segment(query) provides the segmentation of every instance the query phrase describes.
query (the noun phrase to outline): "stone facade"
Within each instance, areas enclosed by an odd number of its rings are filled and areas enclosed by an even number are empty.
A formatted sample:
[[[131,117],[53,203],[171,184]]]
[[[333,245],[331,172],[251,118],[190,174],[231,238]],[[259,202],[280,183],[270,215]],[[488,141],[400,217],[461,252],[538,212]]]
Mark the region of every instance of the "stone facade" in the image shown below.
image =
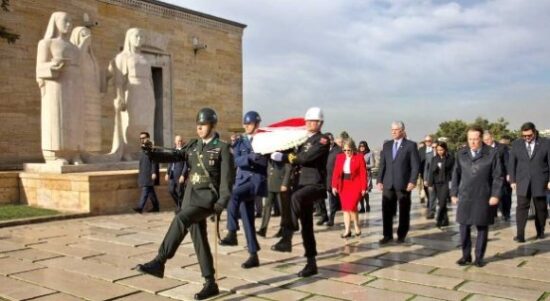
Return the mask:
[[[0,205],[5,204],[11,204],[19,202],[19,176],[17,172],[0,172]]]
[[[73,19],[73,26],[84,25],[84,14],[88,15],[91,22],[98,22],[97,26],[91,27],[94,51],[101,68],[105,69],[122,47],[126,30],[131,27],[143,28],[150,33],[149,43],[152,47],[151,52],[163,70],[163,139],[165,145],[170,145],[173,134],[181,134],[187,140],[195,135],[194,121],[196,112],[202,107],[209,106],[217,111],[220,119],[219,130],[228,139],[229,129],[239,127],[242,114],[242,36],[245,25],[162,3],[154,0],[19,0],[10,2],[11,13],[2,13],[2,23],[22,36],[14,45],[0,40],[0,96],[0,119],[2,123],[0,130],[0,170],[20,166],[26,162],[43,162],[40,143],[40,93],[35,78],[35,71],[37,43],[42,37],[50,15],[55,11],[66,11]],[[113,100],[114,88],[110,85],[102,100],[102,152],[109,152],[112,142],[114,118]],[[208,48],[194,51],[192,43],[193,37],[197,37]]]

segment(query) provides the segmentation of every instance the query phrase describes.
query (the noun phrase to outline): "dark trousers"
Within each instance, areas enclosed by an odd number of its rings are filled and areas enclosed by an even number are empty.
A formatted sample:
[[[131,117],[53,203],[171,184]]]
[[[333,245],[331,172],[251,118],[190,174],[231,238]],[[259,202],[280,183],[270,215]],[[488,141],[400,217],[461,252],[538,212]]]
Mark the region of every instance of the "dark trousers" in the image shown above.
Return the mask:
[[[280,197],[280,193],[278,192],[268,192],[268,194],[265,203],[263,207],[262,218],[260,229],[267,229],[271,216],[273,207],[277,204],[281,202]]]
[[[233,188],[232,198],[229,202],[227,210],[227,230],[235,232],[238,230],[238,219],[241,218],[247,242],[248,252],[252,254],[257,252],[260,248],[257,239],[255,229],[255,206],[256,196],[253,194],[252,189],[253,188],[251,183],[245,183],[244,185]]]
[[[511,214],[512,198],[512,191],[511,187],[507,184],[505,184],[503,188],[503,191],[499,206],[502,216],[509,218]]]
[[[178,180],[175,180],[171,179],[168,184],[169,188],[169,192],[174,201],[177,208],[181,207],[181,201],[183,197],[183,184],[180,184]]]
[[[335,217],[337,211],[341,210],[341,206],[339,196],[332,193],[332,191],[328,191],[328,195],[330,210],[328,217],[330,223],[334,223]]]
[[[254,202],[255,206],[254,205],[255,211],[255,215],[261,216],[263,209],[263,197],[259,196],[254,198]]]
[[[298,221],[300,222],[302,238],[305,251],[305,257],[311,258],[317,256],[316,244],[313,227],[313,215],[314,203],[326,195],[326,191],[324,185],[308,185],[300,187],[292,193],[291,199],[292,217],[294,228],[298,228]]]
[[[290,191],[280,192],[280,211],[281,215],[280,226],[283,232],[291,235],[295,230],[292,216],[291,195],[292,195]]]
[[[326,196],[323,196],[323,197],[317,200],[316,203],[318,206],[320,213],[320,219],[323,220],[328,220],[328,212],[326,204],[325,199]]]
[[[544,233],[546,220],[548,215],[548,210],[546,202],[546,197],[531,197],[531,191],[529,188],[526,196],[517,196],[516,218],[517,232],[517,236],[520,238],[524,238],[525,232],[525,227],[527,222],[529,210],[531,203],[531,198],[534,204],[535,214],[535,225],[538,236],[539,235]]]
[[[143,186],[141,195],[138,207],[142,209],[145,207],[148,198],[150,198],[153,206],[153,209],[159,209],[159,202],[155,191],[154,186]]]
[[[434,186],[434,198],[436,198],[439,207],[437,211],[436,220],[437,224],[448,223],[449,219],[448,220],[447,204],[447,200],[449,197],[449,188],[448,183],[435,183]]]
[[[367,212],[367,207],[370,211],[370,201],[369,192],[366,192],[364,196],[360,199],[359,204],[360,205],[359,212]]]
[[[477,239],[475,249],[475,259],[478,261],[483,259],[486,251],[488,239],[488,226],[476,226],[477,230]],[[460,224],[460,234],[462,250],[462,258],[471,261],[471,252],[472,248],[471,235],[471,225],[466,225]]]
[[[213,212],[205,208],[190,206],[185,206],[173,219],[163,240],[159,248],[157,259],[164,262],[173,257],[179,246],[189,231],[190,233],[201,270],[202,276],[206,278],[213,278],[215,274],[212,255],[208,241],[207,234],[207,227],[206,218]]]
[[[399,223],[397,231],[398,238],[404,239],[409,231],[410,223],[411,197],[411,193],[404,190],[396,190],[393,188],[389,189],[384,189],[382,196],[383,231],[384,238],[393,238],[393,216],[396,214],[397,206],[399,203]]]
[[[433,187],[429,187],[425,186],[424,189],[426,190],[427,202],[428,214],[432,215],[436,214],[437,206],[438,202],[437,201],[437,196],[435,192]]]

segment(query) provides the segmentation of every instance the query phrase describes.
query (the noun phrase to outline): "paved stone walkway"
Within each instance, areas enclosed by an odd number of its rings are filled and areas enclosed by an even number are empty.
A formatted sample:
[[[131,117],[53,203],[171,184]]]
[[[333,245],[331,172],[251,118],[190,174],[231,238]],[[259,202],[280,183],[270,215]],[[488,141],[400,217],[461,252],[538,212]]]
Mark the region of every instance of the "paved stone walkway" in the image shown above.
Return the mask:
[[[460,256],[457,228],[455,224],[442,230],[435,228],[433,220],[425,220],[423,207],[415,198],[412,213],[411,231],[405,245],[391,244],[381,247],[376,243],[381,237],[381,221],[380,194],[376,193],[371,196],[374,211],[361,217],[363,225],[362,237],[345,240],[340,238],[341,224],[329,229],[323,226],[316,228],[320,273],[314,277],[302,280],[294,275],[304,266],[303,250],[299,234],[295,236],[293,253],[276,253],[269,249],[276,239],[260,239],[262,248],[260,252],[261,268],[242,270],[239,265],[246,259],[245,240],[241,232],[238,247],[218,247],[219,284],[224,293],[215,300],[307,300],[311,301],[340,300],[412,300],[416,301],[443,300],[493,301],[500,300],[550,300],[550,238],[534,241],[534,222],[529,222],[528,242],[520,245],[513,242],[514,224],[500,222],[492,228],[487,254],[488,265],[483,268],[458,266],[454,263]],[[118,300],[131,301],[154,300],[192,300],[194,293],[200,289],[202,280],[190,240],[186,238],[174,259],[168,262],[165,279],[159,279],[131,270],[135,265],[152,259],[173,215],[167,212],[158,214],[131,214],[95,217],[0,229],[0,299],[15,300]],[[268,232],[268,238],[275,233],[279,220],[275,217]],[[341,223],[341,214],[336,220]],[[209,227],[211,242],[213,236]]]

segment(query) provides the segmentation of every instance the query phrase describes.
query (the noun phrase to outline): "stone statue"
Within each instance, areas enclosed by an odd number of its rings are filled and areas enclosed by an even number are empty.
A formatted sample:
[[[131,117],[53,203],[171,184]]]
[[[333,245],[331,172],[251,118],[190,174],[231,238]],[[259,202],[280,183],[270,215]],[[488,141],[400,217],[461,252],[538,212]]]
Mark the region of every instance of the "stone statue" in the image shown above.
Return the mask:
[[[80,151],[83,147],[84,127],[82,121],[84,116],[80,66],[80,52],[78,48],[69,42],[69,37],[72,25],[68,14],[64,12],[54,12],[51,16],[43,39],[39,41],[37,52],[37,66],[36,71],[37,81],[41,91],[41,142],[43,154],[46,162],[54,162],[62,164],[72,163],[77,164],[81,163]]]
[[[84,100],[85,104],[84,111],[84,118],[82,122],[85,126],[84,145],[84,151],[97,152],[101,151],[101,143],[102,139],[101,132],[101,101],[102,97],[101,88],[101,72],[92,48],[92,38],[90,28],[80,26],[73,29],[70,40],[73,45],[77,46],[80,50],[80,66]]]
[[[120,153],[123,160],[136,160],[140,147],[139,134],[144,131],[154,135],[154,129],[155,100],[152,81],[151,66],[144,55],[141,52],[141,48],[144,38],[144,34],[143,30],[136,28],[131,28],[126,33],[125,41],[123,50],[114,58],[109,67],[110,76],[113,78],[116,90],[116,97],[114,101],[115,115],[115,122],[112,148],[111,153]]]

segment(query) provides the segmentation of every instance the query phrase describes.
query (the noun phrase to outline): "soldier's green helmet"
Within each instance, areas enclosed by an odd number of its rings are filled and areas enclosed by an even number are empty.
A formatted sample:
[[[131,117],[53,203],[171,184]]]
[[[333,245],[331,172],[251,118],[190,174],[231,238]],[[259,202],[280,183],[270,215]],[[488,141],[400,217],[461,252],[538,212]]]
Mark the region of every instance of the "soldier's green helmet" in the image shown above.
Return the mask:
[[[216,113],[213,109],[209,108],[203,108],[198,112],[196,120],[197,125],[198,124],[209,124],[213,125],[217,124],[218,119]]]

